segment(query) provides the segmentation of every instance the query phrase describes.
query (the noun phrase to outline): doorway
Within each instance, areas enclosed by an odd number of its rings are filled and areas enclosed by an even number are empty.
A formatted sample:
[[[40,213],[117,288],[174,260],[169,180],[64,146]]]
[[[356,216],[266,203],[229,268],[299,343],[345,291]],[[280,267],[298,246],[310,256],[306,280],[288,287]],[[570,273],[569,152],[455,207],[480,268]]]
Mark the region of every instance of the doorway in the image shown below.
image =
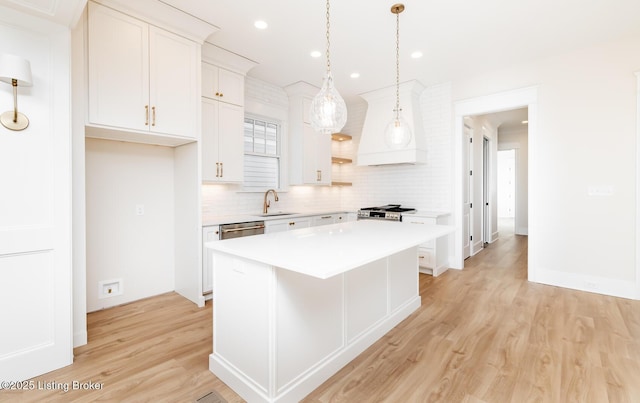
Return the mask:
[[[466,157],[465,150],[465,117],[491,114],[521,108],[528,108],[528,136],[534,141],[536,132],[537,98],[537,87],[532,87],[520,89],[456,102],[454,107],[455,113],[454,139],[455,143],[454,160],[454,208],[453,217],[456,230],[452,243],[453,259],[450,263],[452,268],[464,269],[463,247],[465,243],[464,236],[465,207],[464,196],[466,190],[464,166]],[[528,276],[529,280],[535,280],[535,266],[531,256],[535,256],[536,242],[535,233],[529,232]],[[528,155],[527,161],[531,171],[535,165],[533,144],[527,149]],[[535,211],[531,206],[527,212],[527,221],[534,222]],[[496,228],[497,226],[497,212],[496,214]],[[494,150],[497,154],[497,146]],[[529,189],[530,194],[533,189]]]

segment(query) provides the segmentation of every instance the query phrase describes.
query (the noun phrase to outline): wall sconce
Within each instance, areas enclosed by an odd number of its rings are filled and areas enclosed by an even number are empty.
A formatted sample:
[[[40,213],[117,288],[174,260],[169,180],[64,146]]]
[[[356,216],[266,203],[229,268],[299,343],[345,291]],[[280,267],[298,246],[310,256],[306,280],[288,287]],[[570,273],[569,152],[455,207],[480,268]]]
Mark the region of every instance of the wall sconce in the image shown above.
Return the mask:
[[[5,112],[0,115],[0,121],[4,127],[11,130],[18,131],[24,130],[29,124],[28,118],[23,114],[18,112],[17,105],[17,86],[32,86],[32,79],[31,70],[29,61],[17,56],[6,54],[0,55],[0,81],[11,84],[13,88],[14,106],[14,110]]]

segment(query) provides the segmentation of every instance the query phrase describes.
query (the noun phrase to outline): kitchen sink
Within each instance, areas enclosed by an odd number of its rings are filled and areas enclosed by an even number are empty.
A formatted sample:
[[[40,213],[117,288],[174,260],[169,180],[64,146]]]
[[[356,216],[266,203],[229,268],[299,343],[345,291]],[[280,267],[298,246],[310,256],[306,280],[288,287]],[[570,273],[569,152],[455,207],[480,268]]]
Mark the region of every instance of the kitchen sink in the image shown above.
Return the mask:
[[[274,212],[272,213],[261,214],[258,216],[263,217],[281,216],[292,215],[297,213],[287,212]]]

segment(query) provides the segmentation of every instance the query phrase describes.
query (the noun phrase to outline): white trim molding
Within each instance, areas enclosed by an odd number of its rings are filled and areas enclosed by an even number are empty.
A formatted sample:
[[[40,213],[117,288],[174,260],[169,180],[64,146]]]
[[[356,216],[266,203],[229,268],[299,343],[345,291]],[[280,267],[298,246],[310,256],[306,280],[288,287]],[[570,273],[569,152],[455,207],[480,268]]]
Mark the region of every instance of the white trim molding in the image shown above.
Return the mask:
[[[636,85],[637,99],[636,106],[637,110],[636,127],[636,208],[636,236],[635,242],[636,246],[635,261],[636,268],[635,279],[635,299],[640,301],[640,71],[635,73],[636,77]]]

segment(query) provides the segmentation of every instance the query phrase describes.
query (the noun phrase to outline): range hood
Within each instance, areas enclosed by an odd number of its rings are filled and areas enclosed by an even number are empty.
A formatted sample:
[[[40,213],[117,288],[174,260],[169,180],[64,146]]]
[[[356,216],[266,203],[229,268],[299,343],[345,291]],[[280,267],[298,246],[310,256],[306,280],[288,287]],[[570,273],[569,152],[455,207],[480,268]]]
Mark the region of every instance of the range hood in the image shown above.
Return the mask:
[[[426,141],[420,105],[420,96],[425,88],[422,84],[415,80],[403,83],[399,85],[400,103],[403,117],[407,121],[412,133],[411,141],[406,148],[398,149],[393,149],[387,146],[384,140],[384,133],[387,126],[393,117],[396,101],[396,86],[388,87],[359,95],[368,102],[368,106],[357,155],[357,165],[415,164],[420,163],[426,163],[427,158]]]

